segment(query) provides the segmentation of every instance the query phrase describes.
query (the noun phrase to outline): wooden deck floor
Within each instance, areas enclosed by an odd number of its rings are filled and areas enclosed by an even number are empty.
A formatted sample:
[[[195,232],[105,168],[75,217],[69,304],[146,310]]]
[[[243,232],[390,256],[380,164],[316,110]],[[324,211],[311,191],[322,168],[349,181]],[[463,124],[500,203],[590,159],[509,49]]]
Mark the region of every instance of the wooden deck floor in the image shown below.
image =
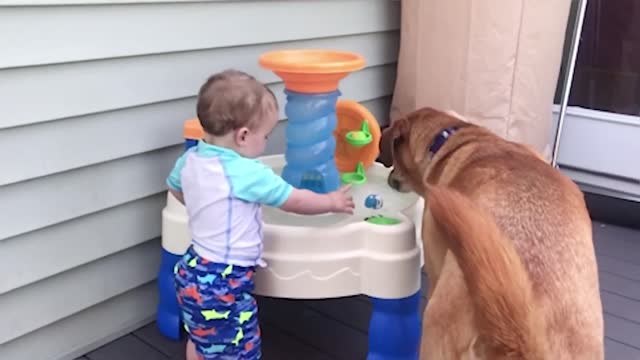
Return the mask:
[[[263,358],[267,360],[292,360],[365,359],[367,347],[367,329],[371,306],[365,297],[350,298],[313,301],[299,301],[265,298],[259,298],[263,338]],[[599,264],[606,333],[606,360],[640,360],[640,231],[598,223],[594,223],[595,243]],[[83,356],[82,360],[175,360],[184,359],[184,343],[170,341],[162,337],[156,329],[155,324],[151,324]]]

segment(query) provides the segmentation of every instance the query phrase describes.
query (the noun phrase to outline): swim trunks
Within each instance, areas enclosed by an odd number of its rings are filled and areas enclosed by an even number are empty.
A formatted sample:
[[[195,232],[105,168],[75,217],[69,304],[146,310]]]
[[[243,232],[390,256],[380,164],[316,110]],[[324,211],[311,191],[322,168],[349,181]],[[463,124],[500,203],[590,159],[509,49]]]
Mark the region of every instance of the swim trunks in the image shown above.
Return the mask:
[[[176,264],[175,274],[178,302],[181,309],[184,326],[198,353],[205,360],[251,360],[260,359],[260,332],[257,315],[257,304],[251,293],[254,288],[253,275],[256,268],[216,263],[200,257],[191,246],[182,259]]]

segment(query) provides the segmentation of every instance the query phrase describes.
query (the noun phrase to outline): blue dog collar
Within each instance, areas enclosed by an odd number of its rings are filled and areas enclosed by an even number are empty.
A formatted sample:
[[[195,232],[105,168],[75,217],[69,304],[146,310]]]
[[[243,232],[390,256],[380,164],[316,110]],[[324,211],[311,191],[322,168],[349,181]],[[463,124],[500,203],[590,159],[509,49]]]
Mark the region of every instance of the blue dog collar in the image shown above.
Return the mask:
[[[452,126],[441,131],[435,138],[433,142],[429,148],[429,151],[432,155],[433,156],[459,128],[458,126]]]

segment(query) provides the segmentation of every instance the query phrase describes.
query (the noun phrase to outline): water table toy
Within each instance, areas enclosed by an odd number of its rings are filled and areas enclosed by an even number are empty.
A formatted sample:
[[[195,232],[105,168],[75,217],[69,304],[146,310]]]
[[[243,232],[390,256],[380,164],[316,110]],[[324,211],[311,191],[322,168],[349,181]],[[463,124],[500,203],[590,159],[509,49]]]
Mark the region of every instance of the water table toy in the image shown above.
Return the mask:
[[[339,100],[338,82],[351,72],[364,68],[365,62],[360,55],[342,51],[320,50],[285,50],[263,54],[259,61],[262,66],[273,71],[284,81],[287,100],[284,111],[287,116],[285,155],[264,156],[259,159],[294,186],[324,193],[335,190],[342,184],[351,184],[356,207],[353,215],[337,214],[302,216],[267,207],[263,208],[264,228],[264,244],[263,259],[268,265],[256,272],[255,294],[280,298],[303,299],[332,298],[364,294],[370,297],[373,309],[370,321],[368,359],[417,360],[421,326],[419,313],[422,257],[421,242],[416,241],[420,226],[423,203],[417,195],[396,192],[389,187],[386,180],[390,170],[375,161],[379,153],[380,129],[375,117],[361,104],[350,100]],[[180,315],[175,295],[173,268],[189,246],[191,240],[185,208],[168,192],[167,204],[162,213],[162,262],[158,279],[160,294],[157,317],[157,323],[162,334],[176,340],[180,338]],[[197,119],[189,119],[184,124],[185,149],[194,146],[202,137],[202,130]]]

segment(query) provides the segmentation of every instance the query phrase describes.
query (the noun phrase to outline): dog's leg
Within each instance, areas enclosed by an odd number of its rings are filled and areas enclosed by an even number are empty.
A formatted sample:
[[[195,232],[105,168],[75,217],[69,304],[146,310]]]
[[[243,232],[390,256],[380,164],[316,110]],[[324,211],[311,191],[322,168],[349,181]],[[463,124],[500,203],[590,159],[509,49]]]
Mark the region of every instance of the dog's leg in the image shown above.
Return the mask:
[[[427,273],[429,282],[429,288],[426,297],[428,301],[431,297],[432,291],[436,288],[447,250],[445,243],[441,239],[441,234],[433,225],[433,221],[430,211],[426,210],[426,204],[422,222],[422,231],[421,235],[423,243],[425,269]]]
[[[473,307],[461,272],[452,254],[450,252],[445,258],[440,278],[437,285],[432,289],[431,298],[423,315],[422,324],[422,334],[419,360],[450,360],[473,359],[473,357],[465,358],[477,334],[473,319]]]

